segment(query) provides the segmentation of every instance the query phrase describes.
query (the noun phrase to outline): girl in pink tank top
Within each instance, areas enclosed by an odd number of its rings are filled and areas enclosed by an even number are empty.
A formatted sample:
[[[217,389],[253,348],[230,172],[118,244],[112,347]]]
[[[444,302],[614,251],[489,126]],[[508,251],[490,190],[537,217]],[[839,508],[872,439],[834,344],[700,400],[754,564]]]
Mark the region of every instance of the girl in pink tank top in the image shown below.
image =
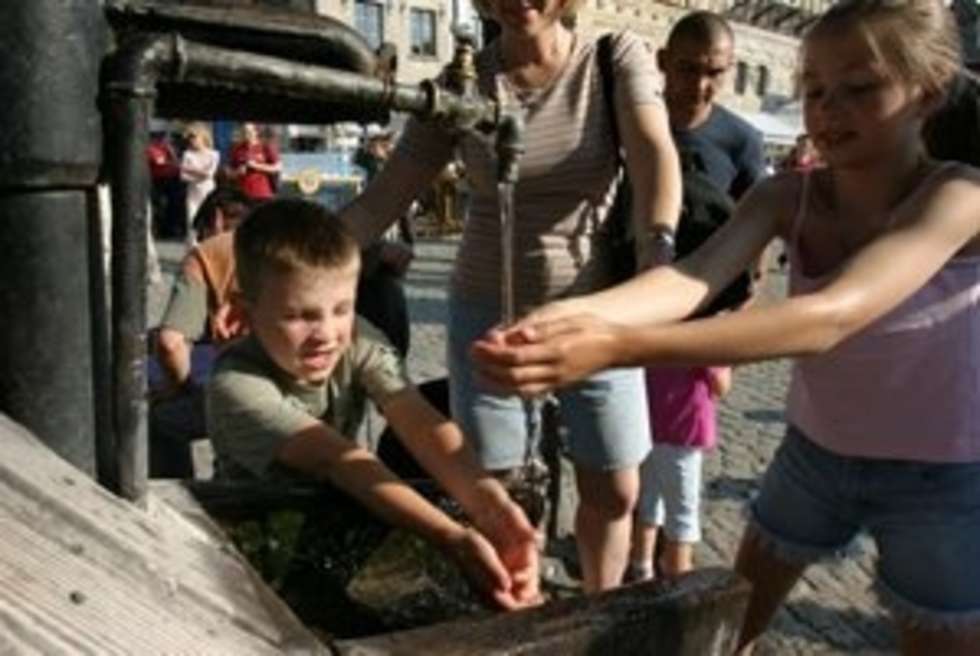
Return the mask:
[[[472,348],[484,376],[505,388],[536,394],[611,366],[736,364],[783,357],[797,358],[786,411],[791,426],[752,505],[752,522],[741,543],[735,568],[754,584],[739,647],[750,648],[810,561],[841,549],[863,528],[875,539],[879,553],[878,584],[896,617],[903,654],[978,654],[980,642],[980,170],[930,160],[921,139],[924,122],[940,105],[961,64],[955,23],[941,0],[840,0],[817,21],[803,40],[801,81],[805,124],[828,167],[807,173],[789,172],[764,180],[744,197],[733,219],[697,252],[673,266],[656,268],[614,289],[545,306],[511,329],[491,333]],[[705,306],[777,236],[788,243],[792,268],[789,299],[703,320],[678,321]]]

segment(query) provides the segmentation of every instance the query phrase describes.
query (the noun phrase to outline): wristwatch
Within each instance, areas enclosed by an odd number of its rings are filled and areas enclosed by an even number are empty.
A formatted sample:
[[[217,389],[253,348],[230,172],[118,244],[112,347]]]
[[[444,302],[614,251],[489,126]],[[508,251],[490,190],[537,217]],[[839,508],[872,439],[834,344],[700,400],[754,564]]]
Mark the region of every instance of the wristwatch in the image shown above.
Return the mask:
[[[650,237],[651,249],[653,256],[654,264],[665,264],[673,261],[675,254],[675,238],[673,233],[667,230],[659,229],[652,232]]]

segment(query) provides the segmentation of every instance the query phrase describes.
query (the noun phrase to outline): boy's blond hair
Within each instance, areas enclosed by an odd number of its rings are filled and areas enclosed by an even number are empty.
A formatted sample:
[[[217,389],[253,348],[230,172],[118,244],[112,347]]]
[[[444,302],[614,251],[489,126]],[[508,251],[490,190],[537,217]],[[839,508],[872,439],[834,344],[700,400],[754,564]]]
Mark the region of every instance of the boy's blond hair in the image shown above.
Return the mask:
[[[358,245],[339,218],[319,204],[299,199],[275,199],[253,209],[236,231],[234,241],[237,280],[244,298],[253,302],[258,298],[263,280],[269,272],[285,273],[304,268],[337,269],[347,266],[359,257]]]
[[[952,13],[938,0],[841,0],[822,15],[807,33],[807,39],[817,35],[838,33],[843,28],[855,28],[863,35],[877,60],[881,63],[899,80],[910,85],[917,85],[929,94],[944,95],[961,65],[961,49],[958,31]]]

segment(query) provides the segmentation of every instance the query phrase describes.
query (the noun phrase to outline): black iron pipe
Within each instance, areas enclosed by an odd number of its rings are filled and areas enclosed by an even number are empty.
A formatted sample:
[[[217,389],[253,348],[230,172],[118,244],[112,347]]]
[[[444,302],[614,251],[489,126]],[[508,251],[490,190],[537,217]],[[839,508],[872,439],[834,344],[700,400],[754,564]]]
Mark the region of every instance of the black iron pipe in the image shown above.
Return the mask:
[[[301,64],[276,57],[241,52],[182,40],[178,49],[184,58],[179,67],[179,81],[215,85],[218,79],[223,85],[244,90],[259,89],[286,97],[308,100],[314,103],[341,104],[364,108],[367,112],[381,106],[393,110],[409,112],[424,119],[445,121],[455,129],[496,126],[498,110],[495,102],[481,97],[465,97],[444,90],[429,81],[416,85],[393,84],[372,77],[331,68]]]
[[[105,13],[111,25],[122,35],[136,32],[178,33],[192,41],[259,54],[283,57],[296,62],[326,66],[370,75],[375,73],[376,61],[374,52],[356,30],[341,21],[325,16],[262,8],[258,6],[212,6],[157,1],[105,0]]]
[[[277,57],[233,50],[190,41],[175,35],[143,35],[127,40],[127,45],[114,56],[107,84],[110,93],[113,85],[128,87],[138,83],[142,93],[152,95],[156,83],[182,83],[215,89],[232,89],[245,92],[258,92],[309,101],[311,113],[319,105],[327,106],[339,104],[364,108],[367,113],[382,107],[391,110],[410,112],[423,119],[444,121],[455,129],[492,128],[500,121],[498,106],[493,100],[474,96],[463,96],[442,89],[429,80],[417,85],[390,83],[373,77],[334,68],[304,64]]]
[[[0,411],[28,429],[57,454],[87,474],[94,475],[94,431],[90,329],[88,318],[88,287],[86,245],[86,192],[67,189],[24,192],[0,192],[0,363]]]
[[[111,296],[112,390],[113,431],[116,445],[116,475],[110,478],[118,495],[142,505],[147,492],[148,462],[146,383],[146,309],[148,202],[150,186],[149,172],[145,157],[156,79],[178,62],[176,38],[148,35],[129,39],[105,62],[103,110],[105,126],[106,166],[111,182],[112,234]]]
[[[0,144],[0,189],[76,189],[92,187],[97,177],[100,158],[99,118],[95,102],[98,79],[98,66],[105,49],[105,25],[97,4],[88,0],[33,0],[29,2],[0,2],[0,25],[3,31],[5,56],[0,57],[0,83],[2,90]]]
[[[88,302],[90,295],[87,251],[87,194],[95,185],[99,167],[101,138],[96,100],[99,62],[105,50],[106,27],[98,3],[91,0],[33,0],[31,2],[0,2],[0,17],[6,53],[0,61],[0,222],[0,410],[30,430],[54,451],[85,473],[94,473],[93,371]]]

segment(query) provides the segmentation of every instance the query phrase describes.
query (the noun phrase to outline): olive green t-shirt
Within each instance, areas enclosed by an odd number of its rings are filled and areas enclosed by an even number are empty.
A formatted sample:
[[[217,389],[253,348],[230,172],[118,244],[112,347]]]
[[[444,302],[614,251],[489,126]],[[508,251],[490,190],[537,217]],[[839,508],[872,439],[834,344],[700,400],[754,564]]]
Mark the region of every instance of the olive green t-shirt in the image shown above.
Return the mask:
[[[341,357],[327,381],[318,385],[302,384],[281,370],[268,356],[253,334],[229,346],[218,358],[207,388],[207,430],[215,450],[221,475],[236,478],[266,477],[292,473],[274,462],[281,444],[315,419],[322,421],[346,437],[353,439],[365,417],[368,399],[379,406],[392,396],[412,386],[402,359],[380,332],[365,320],[357,318],[351,346]]]

